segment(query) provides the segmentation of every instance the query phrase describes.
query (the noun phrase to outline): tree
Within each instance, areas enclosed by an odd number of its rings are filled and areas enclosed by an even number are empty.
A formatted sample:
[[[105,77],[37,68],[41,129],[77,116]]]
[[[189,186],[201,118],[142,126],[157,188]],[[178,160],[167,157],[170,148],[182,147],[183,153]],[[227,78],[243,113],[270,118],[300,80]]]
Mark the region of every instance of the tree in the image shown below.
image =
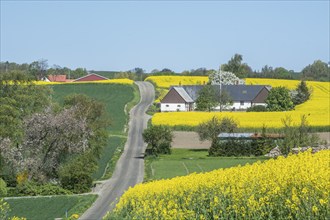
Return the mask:
[[[236,76],[243,77],[250,73],[252,73],[252,69],[246,63],[242,63],[243,57],[243,56],[239,54],[235,54],[228,62],[227,64],[223,64],[221,67],[221,70],[231,72],[235,74]]]
[[[35,77],[35,79],[40,80],[44,77],[46,77],[46,74],[48,66],[48,61],[44,59],[40,59],[40,60],[32,62],[29,67],[29,72],[31,75]]]
[[[228,72],[220,70],[219,71],[211,73],[209,76],[209,83],[210,81],[212,85],[220,85],[218,84],[227,85],[241,84],[245,81],[240,80],[236,75],[231,72]]]
[[[65,109],[57,114],[47,110],[42,113],[36,113],[24,120],[24,138],[21,144],[17,144],[14,148],[10,139],[6,138],[0,141],[0,148],[2,156],[5,158],[5,162],[10,166],[18,173],[27,171],[29,175],[29,179],[33,179],[39,182],[43,182],[57,177],[57,170],[60,164],[70,155],[78,154],[86,151],[90,148],[88,141],[92,133],[87,127],[86,118],[76,118],[75,115],[76,108],[74,107],[69,109]]]
[[[198,93],[198,97],[196,100],[197,110],[204,111],[210,111],[219,104],[218,103],[218,102],[216,94],[214,89],[212,85],[205,85]]]
[[[216,97],[218,97],[219,108],[219,110],[221,113],[223,109],[225,109],[232,104],[232,100],[230,96],[226,90],[222,89],[220,94]]]
[[[82,155],[75,158],[69,162],[60,167],[59,172],[59,179],[63,188],[67,189],[75,193],[81,193],[88,192],[92,186],[93,180],[92,175],[96,170],[97,166],[97,162],[92,154],[86,153]],[[88,163],[85,162],[88,161]]]
[[[315,134],[311,134],[311,128],[307,120],[307,116],[302,114],[301,118],[300,123],[299,125],[294,124],[292,119],[290,116],[286,116],[282,121],[282,122],[284,126],[282,130],[284,136],[284,140],[280,144],[280,149],[282,154],[287,155],[291,152],[293,148],[312,146],[314,146],[319,141],[319,137]]]
[[[172,131],[169,126],[160,125],[158,126],[151,126],[144,130],[143,135],[144,140],[148,145],[151,149],[152,154],[156,155],[161,154],[170,154],[171,152],[171,144],[173,137]]]
[[[310,98],[311,93],[309,88],[307,86],[306,82],[302,80],[298,85],[296,89],[297,94],[293,97],[293,101],[294,105],[297,105],[302,103],[306,101]]]
[[[215,116],[213,116],[210,120],[199,124],[197,128],[197,131],[199,135],[199,137],[201,141],[206,140],[208,140],[212,142],[212,146],[217,144],[218,140],[218,135],[223,132],[234,132],[237,128],[237,124],[232,118],[226,117],[225,117],[221,119]]]
[[[270,111],[283,111],[292,110],[294,106],[288,89],[284,87],[276,87],[271,89],[268,96],[266,100],[267,108]]]
[[[323,62],[320,60],[316,60],[313,64],[306,66],[302,71],[303,79],[308,80],[309,80],[330,81],[330,67],[327,63]]]

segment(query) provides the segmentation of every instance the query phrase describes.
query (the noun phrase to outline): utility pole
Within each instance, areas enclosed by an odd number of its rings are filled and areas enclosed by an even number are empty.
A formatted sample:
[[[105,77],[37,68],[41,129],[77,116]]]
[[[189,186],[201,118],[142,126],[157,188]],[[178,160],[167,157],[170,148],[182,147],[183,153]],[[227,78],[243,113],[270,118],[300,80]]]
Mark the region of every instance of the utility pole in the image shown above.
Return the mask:
[[[222,78],[221,69],[221,65],[220,63],[219,70],[219,111],[221,112],[222,111],[221,106],[221,92],[222,94],[221,89],[221,78],[222,80],[221,76]]]

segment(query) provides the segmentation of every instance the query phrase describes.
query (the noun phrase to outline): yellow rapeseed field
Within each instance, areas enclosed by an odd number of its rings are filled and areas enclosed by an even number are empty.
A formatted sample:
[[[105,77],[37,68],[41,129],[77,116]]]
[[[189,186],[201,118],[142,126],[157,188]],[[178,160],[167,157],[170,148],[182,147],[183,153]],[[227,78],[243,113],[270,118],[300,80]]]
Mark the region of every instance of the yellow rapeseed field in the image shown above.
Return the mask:
[[[157,87],[165,88],[169,88],[170,86],[186,85],[199,85],[206,84],[208,81],[208,77],[204,76],[150,76],[146,78],[145,81],[150,81],[154,83]]]
[[[299,123],[301,116],[305,114],[311,126],[322,127],[330,127],[330,82],[316,82],[308,81],[307,84],[312,90],[312,95],[309,101],[295,107],[296,110],[284,112],[221,112],[179,112],[157,113],[152,117],[152,124],[157,125],[164,124],[162,125],[177,126],[195,126],[204,121],[208,120],[214,116],[222,117],[227,116],[234,118],[239,123],[239,127],[244,128],[261,128],[264,124],[269,128],[279,128],[283,126],[281,120],[287,116],[291,116],[291,117],[295,123]],[[284,86],[290,89],[295,89],[300,81],[296,80],[286,80],[266,79],[246,78],[246,84],[270,85],[273,87]]]
[[[228,168],[200,174],[194,174],[183,177],[179,177],[168,180],[162,180],[138,185],[128,190],[120,199],[111,218],[143,219],[330,219],[330,202],[329,198],[330,188],[329,176],[330,150],[325,150],[314,154],[309,151],[295,155],[288,156],[287,158],[281,157],[263,162],[259,162],[241,167]]]

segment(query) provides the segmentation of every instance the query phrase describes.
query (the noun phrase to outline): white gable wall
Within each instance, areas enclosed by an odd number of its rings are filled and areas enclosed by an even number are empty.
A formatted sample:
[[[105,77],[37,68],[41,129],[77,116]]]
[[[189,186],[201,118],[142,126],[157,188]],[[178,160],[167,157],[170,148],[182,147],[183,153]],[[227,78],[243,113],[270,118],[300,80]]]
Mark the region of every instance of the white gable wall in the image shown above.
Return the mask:
[[[161,103],[160,108],[161,112],[169,112],[184,111],[188,111],[188,105],[187,107],[185,103]]]

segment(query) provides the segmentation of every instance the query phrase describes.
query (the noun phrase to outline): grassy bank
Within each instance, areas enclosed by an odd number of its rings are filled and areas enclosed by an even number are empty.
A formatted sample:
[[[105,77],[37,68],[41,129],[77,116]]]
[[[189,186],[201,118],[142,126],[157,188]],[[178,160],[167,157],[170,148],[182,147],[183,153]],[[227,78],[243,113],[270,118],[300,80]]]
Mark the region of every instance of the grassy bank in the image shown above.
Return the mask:
[[[86,195],[82,196],[59,196],[43,197],[27,198],[7,199],[5,200],[9,203],[11,211],[10,212],[10,216],[18,216],[27,218],[29,220],[43,220],[50,219],[61,218],[65,217],[67,212],[68,217],[74,214],[78,214],[79,216],[87,210],[96,199],[98,197],[95,195]]]
[[[262,161],[268,159],[264,157],[238,157],[240,158],[232,157],[209,157],[207,149],[172,149],[172,155],[162,155],[156,158],[154,157],[147,157],[145,165],[145,181],[164,179],[172,178],[178,176],[182,176],[194,173],[206,172],[221,168],[226,168],[235,166],[242,165],[249,163],[251,164],[257,161]]]

